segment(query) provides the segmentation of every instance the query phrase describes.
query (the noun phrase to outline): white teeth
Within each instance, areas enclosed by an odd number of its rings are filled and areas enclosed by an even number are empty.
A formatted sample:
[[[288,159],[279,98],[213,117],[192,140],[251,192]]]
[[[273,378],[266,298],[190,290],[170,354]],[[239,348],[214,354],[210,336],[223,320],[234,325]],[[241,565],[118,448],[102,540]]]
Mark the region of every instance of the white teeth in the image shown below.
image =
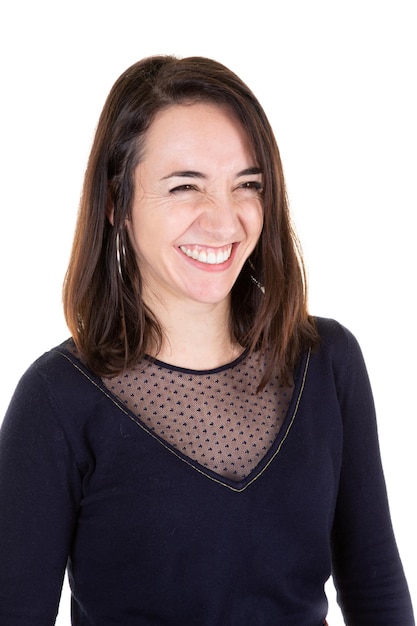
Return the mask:
[[[209,249],[208,251],[204,250],[199,250],[197,247],[189,248],[185,246],[180,246],[181,251],[189,257],[200,262],[208,264],[215,265],[221,264],[228,260],[231,254],[232,250],[232,246],[231,245],[227,247],[220,250]]]

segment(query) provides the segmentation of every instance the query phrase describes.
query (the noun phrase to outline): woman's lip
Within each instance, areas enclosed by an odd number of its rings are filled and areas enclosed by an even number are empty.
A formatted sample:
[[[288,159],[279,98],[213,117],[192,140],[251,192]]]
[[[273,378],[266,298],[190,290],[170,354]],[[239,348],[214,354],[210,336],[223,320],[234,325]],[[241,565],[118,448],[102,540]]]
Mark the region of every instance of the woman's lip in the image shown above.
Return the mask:
[[[197,262],[200,264],[211,266],[218,266],[223,265],[230,259],[235,244],[229,244],[224,246],[218,247],[204,246],[196,244],[187,244],[179,246],[180,251],[189,259]]]

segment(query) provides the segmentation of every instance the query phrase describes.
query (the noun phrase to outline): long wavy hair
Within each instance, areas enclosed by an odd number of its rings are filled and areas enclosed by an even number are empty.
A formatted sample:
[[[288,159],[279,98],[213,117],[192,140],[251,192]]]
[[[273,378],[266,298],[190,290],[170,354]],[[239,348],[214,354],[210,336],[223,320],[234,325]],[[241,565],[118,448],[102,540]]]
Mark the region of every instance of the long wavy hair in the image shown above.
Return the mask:
[[[99,376],[116,375],[137,363],[143,356],[149,343],[161,346],[162,330],[156,318],[143,302],[141,273],[124,225],[130,216],[134,191],[134,171],[141,160],[148,130],[158,112],[168,107],[184,103],[207,102],[229,107],[246,130],[264,180],[263,202],[264,224],[259,241],[232,288],[230,329],[234,339],[252,351],[259,350],[269,356],[260,388],[268,381],[273,371],[278,371],[283,380],[289,380],[302,351],[319,340],[313,318],[308,314],[306,275],[300,247],[291,223],[280,155],[272,129],[260,104],[251,91],[238,76],[217,61],[201,57],[178,58],[171,56],[153,56],[135,63],[122,74],[111,89],[100,116],[87,166],[71,256],[64,284],[63,299],[66,321],[79,351],[91,369]],[[109,221],[109,206],[113,207],[113,220]]]

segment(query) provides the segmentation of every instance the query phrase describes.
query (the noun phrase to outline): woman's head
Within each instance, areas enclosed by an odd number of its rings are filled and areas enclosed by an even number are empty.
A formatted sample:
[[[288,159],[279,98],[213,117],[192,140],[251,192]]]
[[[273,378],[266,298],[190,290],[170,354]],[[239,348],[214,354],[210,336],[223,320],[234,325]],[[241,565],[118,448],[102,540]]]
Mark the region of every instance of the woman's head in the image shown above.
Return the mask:
[[[119,371],[133,362],[142,353],[150,336],[159,337],[158,322],[142,301],[142,277],[126,228],[126,220],[130,220],[135,189],[134,174],[144,155],[148,133],[158,113],[176,105],[210,103],[228,110],[244,129],[263,178],[262,196],[264,225],[259,241],[232,289],[231,300],[231,332],[243,345],[264,346],[271,340],[271,333],[284,333],[288,341],[302,321],[307,319],[303,268],[290,222],[280,157],[273,133],[262,107],[247,86],[229,69],[210,59],[195,57],[180,59],[168,56],[158,56],[145,59],[128,68],[115,83],[104,106],[98,125],[86,173],[73,251],[64,289],[64,302],[67,321],[75,339],[91,366],[99,373]],[[258,286],[259,282],[264,286],[265,296]]]
[[[266,219],[270,228],[269,209],[275,214],[275,198],[284,192],[284,188],[280,158],[272,131],[263,110],[250,90],[239,78],[224,66],[210,59],[195,57],[180,59],[169,57],[153,57],[143,60],[130,67],[115,83],[105,104],[98,126],[90,164],[87,174],[88,183],[94,188],[98,198],[102,199],[103,183],[107,180],[111,204],[114,209],[114,221],[115,231],[119,230],[130,213],[133,193],[133,172],[141,159],[148,130],[158,112],[173,105],[197,102],[208,102],[229,107],[246,130],[264,177],[264,188]]]

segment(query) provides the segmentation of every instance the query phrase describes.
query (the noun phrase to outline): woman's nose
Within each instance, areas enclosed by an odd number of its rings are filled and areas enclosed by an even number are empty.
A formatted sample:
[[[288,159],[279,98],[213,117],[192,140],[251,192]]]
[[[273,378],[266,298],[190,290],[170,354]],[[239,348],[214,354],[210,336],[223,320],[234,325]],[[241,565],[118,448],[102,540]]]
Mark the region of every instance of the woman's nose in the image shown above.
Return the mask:
[[[214,236],[220,240],[229,242],[235,240],[235,236],[239,228],[239,222],[236,204],[233,198],[228,194],[218,194],[215,196],[211,196],[205,199],[203,205],[200,207],[201,211],[198,222],[200,228]]]

